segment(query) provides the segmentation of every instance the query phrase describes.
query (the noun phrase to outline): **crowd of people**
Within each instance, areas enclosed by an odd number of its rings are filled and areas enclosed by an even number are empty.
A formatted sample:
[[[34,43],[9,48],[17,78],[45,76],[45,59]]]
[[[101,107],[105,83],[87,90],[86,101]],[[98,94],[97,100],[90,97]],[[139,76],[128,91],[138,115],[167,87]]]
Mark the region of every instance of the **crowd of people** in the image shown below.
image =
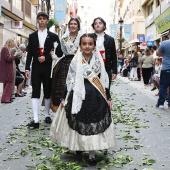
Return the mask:
[[[49,31],[46,26],[50,17],[44,11],[37,14],[37,22],[39,26],[38,30],[29,35],[28,47],[22,44],[17,47],[13,39],[8,39],[1,51],[0,70],[0,82],[3,82],[4,86],[1,103],[11,103],[13,99],[14,86],[18,86],[14,97],[23,97],[25,94],[23,90],[25,86],[28,86],[31,79],[32,91],[32,104],[33,120],[27,124],[29,129],[38,129],[40,125],[38,115],[40,110],[41,84],[43,84],[43,92],[44,96],[42,104],[45,106],[45,118],[44,122],[51,125],[50,134],[61,147],[66,147],[78,154],[82,154],[83,150],[89,152],[89,165],[96,165],[95,151],[108,149],[115,146],[115,142],[114,123],[111,116],[111,111],[112,105],[110,91],[111,81],[115,79],[117,75],[117,69],[122,76],[127,77],[132,81],[139,81],[143,78],[144,85],[148,86],[149,82],[153,82],[153,90],[158,88],[160,97],[157,103],[158,107],[162,105],[165,88],[170,85],[165,79],[170,69],[167,65],[162,64],[162,55],[164,56],[164,44],[163,42],[157,52],[154,46],[151,49],[147,48],[143,54],[139,52],[135,51],[125,59],[122,54],[118,57],[118,62],[114,38],[105,33],[106,27],[106,22],[100,17],[95,18],[92,24],[92,28],[94,29],[94,33],[89,33],[83,34],[81,24],[79,18],[71,18],[68,23],[68,27],[60,41],[57,35]],[[55,112],[53,120],[51,118],[50,109]],[[163,68],[167,69],[163,78],[161,78]],[[167,83],[162,85],[162,81]],[[119,67],[116,66],[119,61]]]
[[[170,107],[170,90],[169,92],[170,84],[169,74],[170,70],[170,51],[169,47],[170,43],[170,40],[165,40],[161,43],[158,49],[155,45],[151,47],[147,47],[143,52],[138,52],[133,50],[131,54],[130,54],[125,58],[121,53],[118,57],[118,71],[120,75],[124,77],[128,77],[131,81],[139,81],[143,80],[144,87],[153,86],[151,90],[151,91],[158,90],[158,93],[155,94],[155,96],[158,96],[158,101],[155,107],[164,108],[164,104],[167,99],[169,109]],[[169,30],[168,35],[169,39],[170,39],[170,32]]]

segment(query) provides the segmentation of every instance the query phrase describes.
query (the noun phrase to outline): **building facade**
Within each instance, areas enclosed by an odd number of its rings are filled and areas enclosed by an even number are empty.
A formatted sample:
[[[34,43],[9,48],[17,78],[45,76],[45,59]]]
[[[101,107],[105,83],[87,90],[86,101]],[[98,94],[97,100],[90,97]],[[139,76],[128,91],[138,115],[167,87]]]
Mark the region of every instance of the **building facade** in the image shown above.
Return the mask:
[[[123,31],[124,34],[126,27],[124,27],[128,25],[130,26],[129,29],[131,29],[131,34],[129,38],[127,40],[125,36],[125,41],[123,43],[123,48],[125,52],[125,56],[126,56],[131,53],[132,50],[138,51],[142,51],[143,49],[140,45],[141,43],[138,38],[145,35],[145,19],[141,10],[140,5],[140,0],[120,0],[119,6],[118,17],[119,19],[122,18],[124,22],[123,25],[124,28]],[[123,36],[124,38],[124,35],[122,35]]]
[[[158,47],[161,41],[167,39],[167,33],[169,29],[170,31],[170,0],[142,0],[141,3],[141,8],[145,18],[145,37],[147,45],[150,46],[154,44],[155,45]]]
[[[37,26],[36,17],[37,13],[41,11],[47,11],[47,1],[43,0],[1,0],[0,3],[1,10],[0,21],[0,48],[3,46],[8,38],[14,38],[17,43],[18,44],[23,43],[28,44],[28,40],[29,34],[36,30],[37,30]]]

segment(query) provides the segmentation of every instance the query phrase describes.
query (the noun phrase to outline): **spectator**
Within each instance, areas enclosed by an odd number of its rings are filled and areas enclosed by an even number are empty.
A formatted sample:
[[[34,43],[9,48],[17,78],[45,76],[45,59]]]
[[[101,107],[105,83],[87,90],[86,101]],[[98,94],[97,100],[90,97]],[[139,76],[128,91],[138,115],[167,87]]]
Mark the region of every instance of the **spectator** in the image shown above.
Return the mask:
[[[166,92],[167,88],[170,88],[170,29],[168,33],[169,40],[166,40],[162,42],[156,53],[159,57],[161,55],[163,56],[162,61],[162,67],[160,77],[160,83],[159,94],[159,98],[157,102],[156,107],[164,108],[164,104],[166,97]],[[168,100],[168,106],[170,109],[170,91],[169,89]]]
[[[12,95],[12,91],[14,79],[14,74],[13,63],[18,53],[16,51],[11,57],[10,53],[10,49],[16,46],[15,45],[14,39],[8,39],[5,44],[1,51],[0,69],[0,82],[3,83],[4,86],[1,101],[1,103],[11,103],[12,101],[11,97]]]
[[[150,90],[153,91],[157,88],[158,90],[160,86],[160,76],[162,64],[162,58],[161,57],[157,59],[155,63],[155,73],[152,77],[153,83],[153,87],[154,85],[153,89]],[[157,96],[160,94],[158,93],[155,95]]]
[[[142,61],[142,56],[141,52],[138,52],[138,60],[137,69],[137,73],[138,81],[141,81],[141,75]]]
[[[153,55],[152,57],[151,52],[149,48],[146,48],[144,56],[142,58],[142,63],[143,61],[142,68],[142,72],[144,84],[146,86],[148,86],[149,80],[151,76],[151,73],[153,69]]]
[[[25,72],[26,59],[26,55],[25,52],[26,46],[24,44],[20,44],[19,47],[19,48],[22,52],[22,55],[21,56],[19,65],[18,65],[20,73],[22,73],[24,76]]]
[[[130,80],[132,81],[133,80],[137,80],[138,79],[137,76],[137,71],[138,57],[138,53],[136,52],[134,52],[134,55],[130,62],[131,71],[130,72]]]
[[[156,54],[157,47],[155,46],[156,45],[152,46],[151,50],[152,48],[153,58],[153,64],[154,66],[157,58],[158,60],[158,56]]]
[[[25,78],[16,68],[16,73],[15,86],[17,86],[17,90],[15,94],[15,97],[23,97],[24,95],[23,91],[22,93],[22,89],[24,82]]]
[[[122,68],[122,75],[123,77],[127,77],[128,75],[129,70],[130,72],[129,67],[129,63],[127,59],[124,61],[124,64]]]
[[[119,65],[118,72],[121,73],[123,65],[124,65],[124,57],[120,52],[120,56],[118,57]]]

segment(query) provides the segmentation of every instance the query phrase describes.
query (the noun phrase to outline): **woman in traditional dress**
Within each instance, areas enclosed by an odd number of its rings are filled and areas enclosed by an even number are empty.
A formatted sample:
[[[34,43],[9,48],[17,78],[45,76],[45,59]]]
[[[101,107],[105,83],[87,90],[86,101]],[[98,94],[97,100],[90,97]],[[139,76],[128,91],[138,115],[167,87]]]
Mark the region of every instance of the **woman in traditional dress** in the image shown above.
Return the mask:
[[[96,43],[93,34],[83,34],[80,39],[80,50],[78,50],[70,65],[67,77],[65,90],[64,95],[58,110],[54,117],[51,127],[50,135],[55,138],[60,146],[68,148],[73,151],[89,151],[89,163],[93,165],[96,163],[95,157],[95,150],[102,150],[110,148],[115,145],[114,130],[114,124],[111,117],[111,102],[109,99],[111,98],[109,88],[109,81],[108,76],[105,69],[103,60],[98,50],[94,50]]]
[[[76,18],[71,18],[68,24],[68,29],[61,39],[61,48],[65,56],[57,63],[53,70],[52,83],[51,105],[51,108],[55,113],[60,103],[60,100],[63,94],[64,88],[66,81],[68,70],[70,63],[78,49],[79,45],[80,36],[82,35],[80,28],[80,23],[78,19]]]

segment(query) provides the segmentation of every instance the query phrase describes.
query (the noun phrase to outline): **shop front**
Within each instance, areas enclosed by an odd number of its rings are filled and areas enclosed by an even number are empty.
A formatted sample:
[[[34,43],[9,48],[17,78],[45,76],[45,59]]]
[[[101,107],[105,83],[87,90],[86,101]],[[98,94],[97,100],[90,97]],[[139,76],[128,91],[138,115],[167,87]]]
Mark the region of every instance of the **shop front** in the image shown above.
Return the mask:
[[[154,20],[155,25],[158,33],[162,35],[161,36],[162,41],[166,40],[167,39],[168,39],[167,35],[169,30],[170,30],[170,14],[169,16],[170,12],[170,8],[167,9],[159,16]]]

